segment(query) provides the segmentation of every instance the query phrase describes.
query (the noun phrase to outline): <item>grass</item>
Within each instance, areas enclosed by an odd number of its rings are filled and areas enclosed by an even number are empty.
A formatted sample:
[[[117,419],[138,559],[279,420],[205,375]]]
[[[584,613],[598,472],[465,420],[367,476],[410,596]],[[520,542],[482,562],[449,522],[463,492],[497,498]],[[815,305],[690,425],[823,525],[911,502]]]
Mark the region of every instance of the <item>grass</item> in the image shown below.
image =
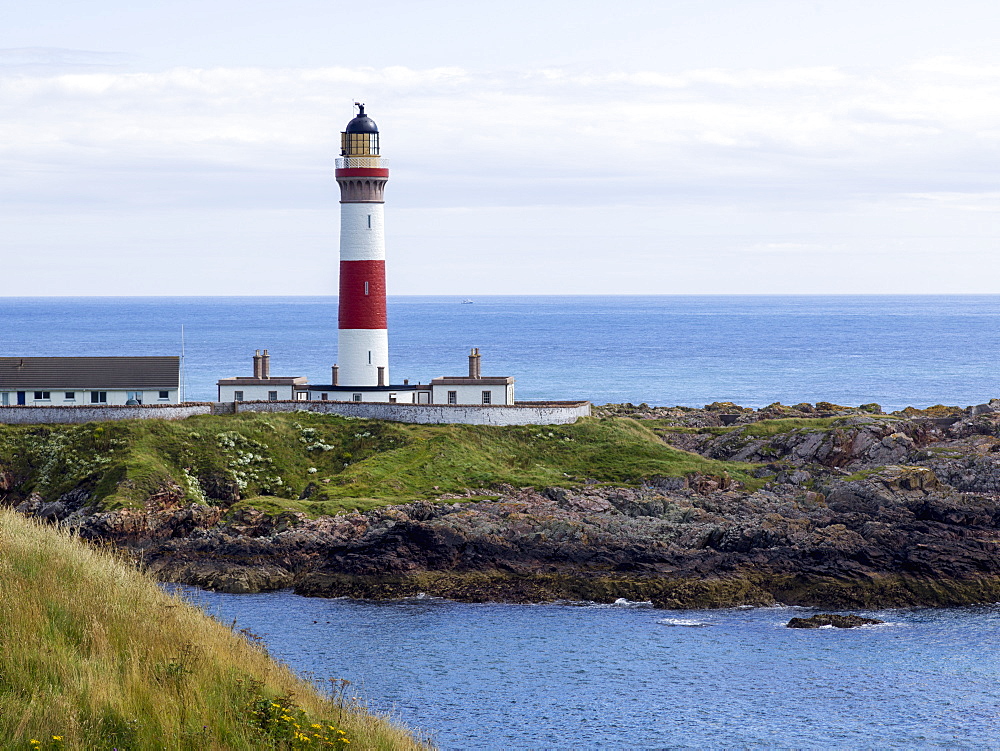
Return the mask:
[[[5,748],[230,749],[290,748],[423,749],[407,732],[340,699],[320,696],[313,687],[270,658],[262,648],[178,598],[162,591],[153,581],[108,552],[96,550],[7,509],[0,509],[0,704],[0,734]]]
[[[829,431],[850,426],[848,421],[856,416],[840,416],[827,418],[781,418],[728,426],[713,426],[696,428],[675,426],[666,420],[644,420],[658,433],[683,433],[715,435],[719,436],[737,432],[747,437],[771,437],[785,433]],[[877,419],[900,419],[896,415],[873,415],[867,414],[862,417]]]
[[[148,420],[72,426],[0,426],[0,469],[13,478],[15,498],[35,492],[46,502],[79,487],[104,508],[139,507],[155,495],[181,503],[197,502],[251,505],[273,514],[298,510],[313,516],[483,489],[487,490],[506,484],[519,487],[574,486],[589,483],[638,484],[650,478],[699,474],[727,476],[749,486],[759,482],[749,474],[752,464],[715,461],[666,446],[647,422],[621,418],[588,418],[565,426],[519,426],[411,425],[304,413],[282,414],[245,413],[233,416],[196,417],[176,422]]]

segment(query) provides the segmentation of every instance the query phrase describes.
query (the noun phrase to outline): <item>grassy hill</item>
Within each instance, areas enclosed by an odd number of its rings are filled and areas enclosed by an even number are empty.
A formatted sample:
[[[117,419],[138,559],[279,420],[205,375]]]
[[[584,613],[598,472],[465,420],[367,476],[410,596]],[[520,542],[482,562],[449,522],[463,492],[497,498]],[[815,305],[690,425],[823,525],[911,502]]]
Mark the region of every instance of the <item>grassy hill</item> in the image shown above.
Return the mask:
[[[508,427],[449,425],[411,425],[301,413],[193,417],[179,422],[129,421],[71,426],[0,426],[0,494],[5,486],[14,501],[34,491],[47,502],[80,488],[103,507],[140,506],[164,489],[187,500],[229,505],[241,500],[268,509],[294,509],[315,515],[481,489],[507,484],[518,486],[572,486],[590,482],[636,484],[652,477],[698,473],[732,477],[751,486],[755,481],[747,472],[751,465],[714,461],[668,447],[649,426],[627,418],[584,419],[573,425]]]
[[[422,749],[407,733],[380,719],[324,698],[285,667],[272,661],[263,649],[178,598],[164,593],[154,582],[108,552],[95,551],[70,537],[0,508],[0,734],[4,748],[179,749],[343,748]]]

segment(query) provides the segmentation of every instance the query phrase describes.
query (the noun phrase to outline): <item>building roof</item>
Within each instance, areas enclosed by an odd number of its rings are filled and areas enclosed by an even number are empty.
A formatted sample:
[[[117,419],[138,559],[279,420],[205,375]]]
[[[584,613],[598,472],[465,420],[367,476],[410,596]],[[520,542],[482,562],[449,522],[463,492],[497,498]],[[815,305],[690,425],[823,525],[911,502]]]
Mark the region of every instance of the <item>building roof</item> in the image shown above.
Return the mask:
[[[344,392],[342,393],[359,392],[389,392],[404,391],[431,390],[430,384],[400,384],[385,386],[351,386],[335,385],[315,385],[309,384],[309,391]]]
[[[217,381],[217,386],[256,386],[279,385],[289,385],[298,386],[307,385],[307,378],[303,377],[273,376],[267,378],[245,377],[237,377],[224,378]]]
[[[378,128],[374,121],[368,116],[365,113],[363,104],[358,104],[359,108],[359,114],[350,121],[346,127],[345,133],[379,133]]]
[[[179,384],[179,356],[150,356],[146,357],[0,357],[0,390],[31,389],[150,388],[177,388]]]
[[[445,376],[433,379],[430,383],[435,386],[456,385],[506,385],[513,384],[515,380],[513,377],[482,377],[478,378]]]

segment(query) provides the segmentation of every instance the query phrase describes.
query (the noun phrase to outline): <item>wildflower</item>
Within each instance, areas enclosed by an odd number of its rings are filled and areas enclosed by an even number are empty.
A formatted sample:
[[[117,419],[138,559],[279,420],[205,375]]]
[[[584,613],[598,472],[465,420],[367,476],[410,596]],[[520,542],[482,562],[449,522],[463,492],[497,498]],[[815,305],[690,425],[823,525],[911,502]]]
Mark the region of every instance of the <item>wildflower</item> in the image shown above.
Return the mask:
[[[322,729],[322,726],[319,724],[315,724],[315,723],[310,726],[311,727],[315,729]]]
[[[52,736],[52,739],[56,741],[61,741],[63,740],[63,736],[54,736],[56,735]]]

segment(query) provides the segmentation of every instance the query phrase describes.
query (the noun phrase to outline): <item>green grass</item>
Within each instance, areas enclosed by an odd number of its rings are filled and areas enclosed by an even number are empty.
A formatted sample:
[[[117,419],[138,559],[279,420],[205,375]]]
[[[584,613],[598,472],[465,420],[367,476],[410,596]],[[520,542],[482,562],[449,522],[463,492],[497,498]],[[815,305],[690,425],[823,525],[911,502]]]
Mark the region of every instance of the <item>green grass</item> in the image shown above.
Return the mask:
[[[344,700],[320,696],[313,687],[270,658],[262,648],[178,598],[165,593],[152,580],[109,552],[95,550],[64,534],[5,509],[0,509],[0,700],[0,734],[4,748],[143,749],[251,749],[332,748],[413,749],[422,748],[408,733]],[[310,736],[308,744],[294,734]]]
[[[72,426],[0,426],[0,468],[14,478],[14,498],[35,492],[48,502],[75,488],[84,488],[104,508],[139,507],[152,497],[179,503],[198,501],[229,506],[238,501],[274,513],[301,511],[313,516],[483,489],[486,493],[504,483],[518,487],[575,486],[586,483],[637,484],[654,477],[681,476],[697,473],[730,477],[750,487],[760,483],[748,473],[753,465],[711,460],[666,446],[647,422],[623,418],[583,419],[572,425],[505,427],[453,425],[412,425],[302,413],[284,414],[241,414],[233,416],[198,417],[176,422],[148,420]]]
[[[669,420],[644,420],[656,433],[676,433],[703,434],[720,436],[732,433],[739,433],[748,437],[771,437],[786,433],[812,431],[824,432],[850,426],[848,421],[858,416],[841,416],[826,418],[785,418],[759,421],[745,424],[726,426],[713,426],[696,428],[675,426]],[[899,420],[899,416],[866,414],[861,416],[874,419]]]

